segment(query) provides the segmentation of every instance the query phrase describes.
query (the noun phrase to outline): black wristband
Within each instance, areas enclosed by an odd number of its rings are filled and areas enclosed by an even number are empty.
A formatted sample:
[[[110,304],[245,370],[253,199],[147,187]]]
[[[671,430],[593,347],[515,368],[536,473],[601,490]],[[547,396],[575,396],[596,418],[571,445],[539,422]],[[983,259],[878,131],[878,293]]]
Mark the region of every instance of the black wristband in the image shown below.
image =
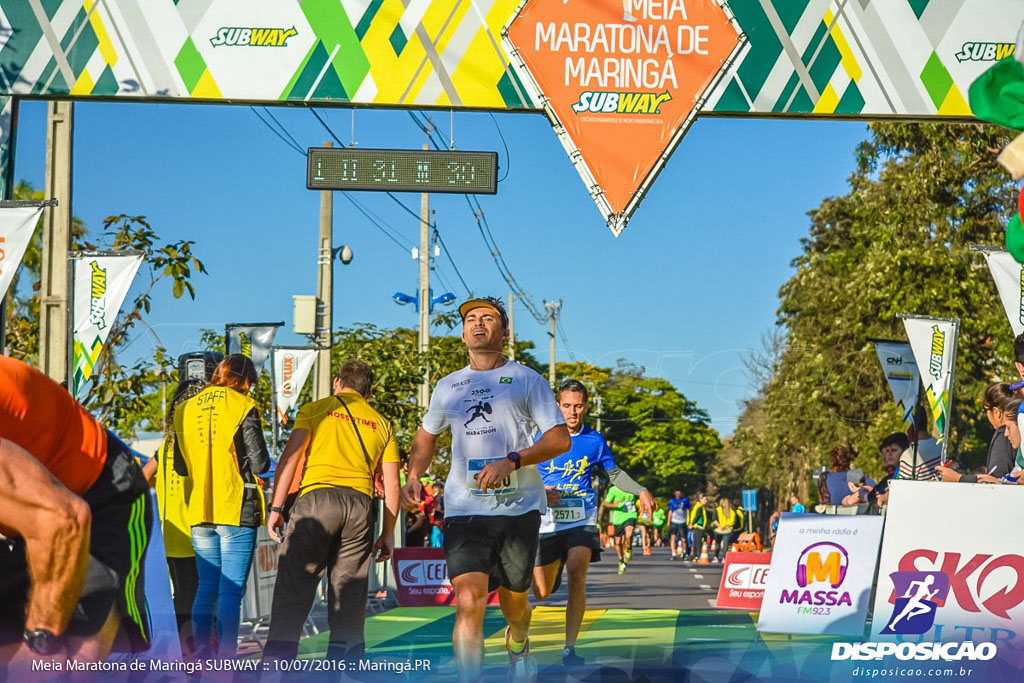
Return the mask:
[[[284,510],[284,508],[279,506],[270,506],[269,510],[272,512],[281,513],[283,514]]]
[[[521,455],[517,452],[514,451],[507,454],[506,458],[514,463],[515,467],[515,470],[519,470],[521,467]]]

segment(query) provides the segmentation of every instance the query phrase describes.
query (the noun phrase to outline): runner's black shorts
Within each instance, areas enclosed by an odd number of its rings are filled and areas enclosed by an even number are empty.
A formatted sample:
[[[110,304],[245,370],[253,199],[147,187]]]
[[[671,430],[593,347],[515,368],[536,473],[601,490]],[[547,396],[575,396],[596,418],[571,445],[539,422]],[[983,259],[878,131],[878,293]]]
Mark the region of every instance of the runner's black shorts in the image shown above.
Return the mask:
[[[538,546],[538,535],[541,519],[539,511],[533,510],[523,515],[515,516],[491,516],[479,515],[448,517],[443,521],[444,547],[449,578],[472,572],[481,572],[489,575],[488,590],[492,591],[501,586],[513,592],[522,592],[528,590],[532,582],[532,574]]]
[[[144,589],[144,557],[148,544],[152,513],[148,486],[130,450],[109,431],[106,463],[96,482],[82,497],[89,504],[92,515],[89,558],[83,590],[65,633],[71,637],[87,638],[98,634],[113,607],[121,625],[113,647],[114,652],[138,652],[148,649],[150,640],[150,624]],[[30,583],[24,540],[15,539],[8,543],[0,542],[0,645],[4,645],[22,641]]]
[[[637,523],[635,518],[631,520],[619,525],[614,525],[614,537],[626,536],[626,528],[635,528]]]
[[[583,525],[563,531],[541,535],[535,563],[538,567],[547,565],[559,560],[565,562],[567,558],[569,549],[575,547],[583,547],[591,549],[591,562],[599,562],[601,555],[601,545],[599,533],[597,527]]]
[[[684,523],[672,523],[670,526],[670,535],[681,536],[685,537],[687,533],[687,525]]]

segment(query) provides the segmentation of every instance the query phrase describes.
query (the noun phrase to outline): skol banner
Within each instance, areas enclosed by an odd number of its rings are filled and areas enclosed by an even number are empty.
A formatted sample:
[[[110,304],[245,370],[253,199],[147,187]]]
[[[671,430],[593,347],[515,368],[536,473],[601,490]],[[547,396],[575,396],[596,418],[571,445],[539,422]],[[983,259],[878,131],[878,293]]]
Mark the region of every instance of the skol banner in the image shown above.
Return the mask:
[[[1019,513],[1021,489],[1016,485],[970,485],[896,480],[892,482],[873,610],[872,639],[920,642],[967,641],[996,643],[999,658],[1011,657],[1018,666],[1024,649],[1024,540],[995,524],[979,524],[977,517],[966,512],[983,510],[987,520],[1012,519]]]
[[[905,342],[876,340],[874,343],[876,352],[895,402],[901,409],[904,422],[910,424],[913,420],[913,413],[919,395],[920,377],[915,359],[910,345]]]
[[[782,513],[761,606],[757,629],[766,632],[800,634],[829,634],[859,636],[863,634],[879,549],[884,517],[864,515],[815,515]]]
[[[952,398],[956,349],[960,321],[953,319],[936,318],[925,316],[902,316],[911,348],[916,361],[929,405],[937,427],[936,437],[941,444],[946,441],[949,428],[949,414]]]
[[[715,605],[718,609],[739,609],[747,611],[758,611],[761,607],[765,587],[768,581],[771,552],[731,552],[726,553],[726,558]]]
[[[543,107],[556,126],[563,144],[612,231],[618,235],[695,116],[704,95],[721,71],[722,64],[739,46],[739,29],[730,19],[729,11],[716,0],[665,1],[659,0],[572,0],[571,4],[554,0],[529,0],[508,27],[506,48],[536,107]]]
[[[73,324],[72,395],[80,399],[84,394],[85,386],[93,375],[104,344],[107,339],[125,297],[143,260],[142,254],[121,254],[112,252],[108,254],[91,254],[73,255],[72,277],[73,285]]]
[[[276,402],[278,413],[282,423],[287,423],[291,408],[295,405],[314,364],[318,351],[314,349],[287,349],[274,347],[272,351]]]
[[[261,370],[270,352],[277,329],[282,326],[283,322],[276,323],[260,323],[230,324],[226,325],[226,354],[239,353],[248,357],[252,360],[258,372]]]
[[[24,255],[40,216],[43,207],[0,207],[0,299],[4,298]]]
[[[1024,268],[1004,249],[996,247],[984,247],[983,251],[1015,338],[1024,331]]]

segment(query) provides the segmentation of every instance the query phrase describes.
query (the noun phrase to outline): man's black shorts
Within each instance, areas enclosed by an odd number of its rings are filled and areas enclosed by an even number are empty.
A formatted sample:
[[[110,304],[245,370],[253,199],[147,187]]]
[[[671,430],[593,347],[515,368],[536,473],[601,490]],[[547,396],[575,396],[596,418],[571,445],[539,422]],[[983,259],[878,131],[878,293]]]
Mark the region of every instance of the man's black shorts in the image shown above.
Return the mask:
[[[564,562],[567,558],[569,549],[575,547],[585,547],[591,549],[591,562],[599,562],[601,555],[601,546],[599,533],[596,526],[589,526],[583,525],[559,532],[541,535],[535,563],[538,567],[547,565],[560,560]]]
[[[614,537],[626,536],[626,528],[631,528],[635,529],[636,525],[636,518],[620,525],[614,525]]]
[[[670,535],[681,536],[685,538],[687,531],[687,524],[673,523],[670,526]]]
[[[89,559],[83,590],[65,634],[86,639],[99,632],[113,607],[121,625],[113,648],[115,652],[138,652],[149,648],[149,616],[145,597],[143,568],[152,517],[152,508],[146,482],[130,450],[109,432],[107,460],[95,484],[82,496],[92,512]],[[10,544],[0,541],[0,602],[5,606],[0,612],[0,645],[22,641],[30,583],[24,541],[17,539]]]
[[[540,525],[540,513],[535,510],[519,516],[487,516],[481,515],[446,517],[444,521],[444,548],[449,578],[453,579],[459,575],[474,572],[481,572],[489,575],[488,591],[492,591],[501,586],[513,592],[522,592],[528,590],[532,582],[532,575],[538,544],[538,533]]]

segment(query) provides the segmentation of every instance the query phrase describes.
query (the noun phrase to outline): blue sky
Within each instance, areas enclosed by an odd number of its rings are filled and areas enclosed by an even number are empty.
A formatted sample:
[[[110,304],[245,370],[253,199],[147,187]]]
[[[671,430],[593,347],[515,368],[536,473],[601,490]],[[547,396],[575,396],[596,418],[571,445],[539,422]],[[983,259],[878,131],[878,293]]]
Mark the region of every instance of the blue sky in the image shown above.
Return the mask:
[[[563,327],[574,357],[610,367],[623,357],[668,380],[711,414],[713,426],[723,434],[732,432],[744,398],[753,391],[741,358],[774,323],[778,288],[792,272],[790,264],[809,225],[806,213],[827,196],[845,193],[856,144],[867,136],[865,123],[831,121],[698,119],[619,239],[611,235],[545,118],[538,114],[495,114],[455,113],[454,140],[459,149],[498,151],[504,179],[497,195],[479,197],[491,230],[515,278],[540,307],[543,299],[563,299]],[[162,239],[191,239],[210,274],[196,278],[197,300],[173,299],[168,288],[158,291],[149,322],[165,347],[175,354],[199,348],[200,328],[221,328],[226,322],[287,321],[276,343],[303,344],[305,339],[291,333],[292,294],[315,294],[319,194],[305,189],[305,157],[284,144],[245,106],[109,103],[76,104],[73,192],[73,212],[97,233],[105,216],[117,213],[145,215]],[[335,268],[334,325],[360,321],[385,326],[416,326],[415,310],[391,302],[395,290],[416,293],[417,262],[336,193],[333,241],[352,246],[354,262]],[[462,274],[476,294],[509,295],[462,195],[433,195],[431,205],[437,225]],[[355,110],[354,127],[358,147],[419,147],[426,139],[404,110]],[[44,185],[45,103],[23,102],[20,113],[14,176]],[[379,216],[408,245],[418,241],[418,222],[382,193],[356,193],[355,198]],[[271,110],[302,147],[317,146],[331,137],[309,111],[297,107]],[[547,329],[519,308],[516,317],[516,337],[535,341],[542,359],[547,359]],[[346,145],[352,134],[352,110],[318,110]],[[444,255],[435,264],[458,298],[467,295]],[[153,341],[142,336],[133,342],[128,354],[138,357],[150,354]],[[430,114],[447,141],[452,127],[449,111]],[[419,195],[399,195],[409,207],[418,208]],[[558,339],[558,360],[573,359]],[[498,133],[498,126],[509,146],[510,165]],[[434,280],[435,295],[446,289]]]

